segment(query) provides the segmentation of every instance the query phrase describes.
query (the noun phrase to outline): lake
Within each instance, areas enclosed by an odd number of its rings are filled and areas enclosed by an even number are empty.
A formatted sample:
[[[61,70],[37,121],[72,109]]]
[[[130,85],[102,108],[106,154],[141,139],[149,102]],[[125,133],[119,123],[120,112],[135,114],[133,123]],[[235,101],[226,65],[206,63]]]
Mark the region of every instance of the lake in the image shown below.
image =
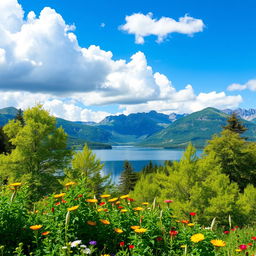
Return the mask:
[[[104,175],[111,173],[111,175],[113,182],[117,183],[120,175],[123,169],[124,160],[128,160],[131,164],[135,171],[139,171],[151,161],[155,164],[159,165],[163,165],[164,161],[169,160],[180,160],[184,150],[163,149],[155,148],[145,148],[126,146],[113,146],[111,150],[107,149],[93,150],[93,151],[101,161],[104,165],[103,172]]]

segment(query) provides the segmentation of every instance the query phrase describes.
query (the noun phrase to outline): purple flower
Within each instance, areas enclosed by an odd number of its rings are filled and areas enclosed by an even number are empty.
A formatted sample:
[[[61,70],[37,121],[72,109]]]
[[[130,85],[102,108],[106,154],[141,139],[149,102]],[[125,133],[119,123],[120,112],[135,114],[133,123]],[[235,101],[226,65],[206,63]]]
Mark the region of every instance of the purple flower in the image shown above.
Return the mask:
[[[89,244],[92,245],[96,245],[98,243],[95,241],[90,241]]]

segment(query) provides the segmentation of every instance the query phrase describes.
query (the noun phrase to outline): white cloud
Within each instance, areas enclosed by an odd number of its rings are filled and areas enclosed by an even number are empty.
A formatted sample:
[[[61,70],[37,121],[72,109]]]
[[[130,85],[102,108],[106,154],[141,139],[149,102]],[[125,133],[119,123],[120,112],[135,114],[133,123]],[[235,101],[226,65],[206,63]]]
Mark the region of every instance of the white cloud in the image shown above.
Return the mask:
[[[252,79],[254,80],[249,80],[247,83],[243,84],[239,84],[235,83],[228,86],[227,90],[231,91],[235,91],[240,90],[238,91],[249,89],[247,90],[256,91],[256,79]]]
[[[153,19],[153,14],[149,13],[145,15],[141,13],[135,13],[135,14],[128,16],[127,15],[125,19],[127,23],[121,26],[120,25],[120,29],[130,34],[135,34],[135,42],[138,44],[144,44],[144,37],[148,36],[153,35],[157,36],[157,42],[162,42],[169,34],[174,33],[179,33],[183,34],[192,35],[195,33],[203,31],[204,25],[203,21],[200,19],[196,19],[187,15],[181,18],[177,21],[171,18],[167,17],[163,17],[158,20]]]

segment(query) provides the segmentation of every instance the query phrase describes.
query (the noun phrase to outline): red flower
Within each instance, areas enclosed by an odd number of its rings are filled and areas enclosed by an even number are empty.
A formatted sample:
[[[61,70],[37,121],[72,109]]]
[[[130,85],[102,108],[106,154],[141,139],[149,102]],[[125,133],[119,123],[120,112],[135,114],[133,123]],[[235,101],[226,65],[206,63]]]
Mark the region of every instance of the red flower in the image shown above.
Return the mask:
[[[231,231],[225,231],[222,233],[227,234],[231,233],[229,232]]]
[[[55,210],[53,206],[51,209],[51,210],[54,214],[54,210]]]
[[[134,249],[134,247],[136,246],[132,245],[127,246],[130,248],[128,249]]]
[[[125,245],[125,242],[123,241],[118,244],[122,247]]]
[[[195,212],[191,212],[189,213],[191,216],[195,216],[197,214]]]
[[[123,209],[125,207],[122,206],[118,206],[119,209]]]
[[[237,228],[232,228],[231,231],[235,231],[236,229]]]
[[[62,199],[62,203],[66,203],[68,202]]]
[[[178,233],[178,231],[172,230],[170,231],[169,232],[170,236],[172,237],[177,235]]]
[[[60,202],[58,202],[54,204],[57,206],[60,205]]]
[[[84,195],[80,194],[76,197],[80,198]]]
[[[162,241],[164,239],[161,237],[157,237],[156,240],[158,241]]]
[[[256,236],[255,236],[251,238],[253,239],[251,240],[256,240]]]
[[[105,203],[107,202],[102,202],[98,204],[101,206],[107,204]]]
[[[238,247],[242,250],[246,250],[247,249],[247,245],[243,244]]]
[[[136,201],[132,198],[127,198],[127,200],[131,202]]]
[[[252,243],[248,243],[249,247],[250,246],[254,245]]]

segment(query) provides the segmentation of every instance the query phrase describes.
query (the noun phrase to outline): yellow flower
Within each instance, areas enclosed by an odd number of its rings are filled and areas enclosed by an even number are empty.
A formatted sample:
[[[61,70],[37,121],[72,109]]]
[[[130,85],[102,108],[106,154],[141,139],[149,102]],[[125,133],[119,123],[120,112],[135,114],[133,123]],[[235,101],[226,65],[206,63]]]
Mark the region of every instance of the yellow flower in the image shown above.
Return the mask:
[[[110,222],[109,221],[104,219],[100,219],[101,223],[105,224],[106,225],[110,224]]]
[[[122,202],[118,201],[114,204],[118,205]]]
[[[87,224],[91,226],[96,226],[96,222],[92,221],[87,221]]]
[[[9,184],[9,186],[18,187],[22,185],[23,184],[18,182],[16,183]]]
[[[143,233],[147,232],[147,229],[143,228],[141,228],[133,230],[137,233]]]
[[[222,247],[226,246],[226,242],[222,240],[217,239],[215,240],[211,240],[211,242],[214,246],[218,247]]]
[[[140,226],[131,226],[131,229],[135,230],[140,228]]]
[[[189,223],[186,225],[190,226],[194,226],[196,224],[192,223]]]
[[[66,187],[73,185],[75,185],[77,183],[72,181],[65,184]]]
[[[67,209],[69,211],[74,211],[78,209],[79,207],[79,205],[75,206],[74,206]]]
[[[188,246],[186,245],[181,245],[180,248],[186,248]]]
[[[86,199],[86,202],[93,203],[97,203],[99,201],[96,199]]]
[[[237,252],[241,252],[243,250],[239,249],[234,250]]]
[[[34,230],[38,230],[42,228],[42,225],[34,225],[29,227],[31,228],[29,229],[36,231]]]
[[[123,233],[123,230],[119,228],[114,228],[114,231],[117,233]]]
[[[111,196],[112,195],[106,194],[99,196],[102,198],[107,198]]]
[[[125,209],[121,209],[121,211],[119,212],[124,213],[128,211],[129,210]]]
[[[98,208],[97,211],[100,212],[104,211],[106,209],[102,208]]]
[[[111,198],[113,199],[109,199],[108,202],[114,202],[118,200],[118,198]]]
[[[59,198],[63,197],[66,193],[61,193],[53,196],[55,197],[53,198]]]
[[[129,195],[124,195],[119,197],[121,198],[119,199],[125,199],[129,197]]]
[[[194,235],[190,237],[192,238],[190,238],[192,242],[197,243],[205,239],[204,235],[200,233],[196,234],[194,234]]]
[[[103,254],[100,256],[110,256],[110,254]]]
[[[142,205],[148,205],[150,203],[146,202],[143,202]]]
[[[137,207],[135,208],[134,209],[134,210],[139,211],[141,211],[145,209],[141,207]]]

